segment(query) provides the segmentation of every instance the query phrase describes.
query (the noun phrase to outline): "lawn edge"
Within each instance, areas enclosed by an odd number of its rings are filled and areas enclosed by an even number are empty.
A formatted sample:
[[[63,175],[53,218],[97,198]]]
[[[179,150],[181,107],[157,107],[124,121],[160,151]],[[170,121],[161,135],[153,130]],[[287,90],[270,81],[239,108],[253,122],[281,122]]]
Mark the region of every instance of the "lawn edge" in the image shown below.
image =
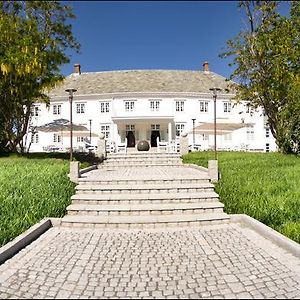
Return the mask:
[[[299,258],[300,258],[300,245],[296,242],[276,231],[268,226],[253,218],[245,214],[233,214],[231,215],[230,216],[230,220],[235,223],[241,223],[253,229],[265,238],[270,240],[279,246],[290,252],[295,256]]]
[[[11,241],[6,244],[0,248],[0,265],[4,263],[4,262],[12,257],[39,237],[49,229],[52,227],[57,225],[60,219],[58,218],[45,218],[40,221],[32,226],[27,230],[19,235]]]

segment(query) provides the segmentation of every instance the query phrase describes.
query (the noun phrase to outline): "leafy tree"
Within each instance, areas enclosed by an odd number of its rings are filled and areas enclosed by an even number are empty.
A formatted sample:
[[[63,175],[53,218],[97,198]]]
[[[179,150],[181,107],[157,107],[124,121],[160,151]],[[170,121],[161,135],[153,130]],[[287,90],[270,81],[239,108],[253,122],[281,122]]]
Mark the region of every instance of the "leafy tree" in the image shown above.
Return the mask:
[[[238,6],[243,9],[247,17],[247,23],[249,28],[240,32],[238,36],[232,39],[227,42],[227,49],[219,56],[224,57],[233,56],[233,61],[228,65],[236,67],[230,78],[236,80],[240,85],[235,85],[236,93],[236,99],[241,100],[247,100],[253,108],[262,107],[266,115],[270,129],[276,141],[279,151],[286,153],[296,152],[300,152],[300,49],[300,2],[290,2],[290,17],[281,16],[278,12],[278,8],[279,2],[273,1],[241,1]]]
[[[61,81],[63,77],[60,73],[59,67],[63,64],[69,62],[69,58],[66,54],[66,50],[69,48],[79,51],[80,46],[73,36],[71,25],[67,23],[68,19],[75,18],[70,7],[61,4],[57,1],[0,1],[0,8],[0,120],[0,145],[8,147],[11,151],[24,150],[23,139],[28,129],[32,104],[37,100],[49,103],[49,99],[45,92]]]

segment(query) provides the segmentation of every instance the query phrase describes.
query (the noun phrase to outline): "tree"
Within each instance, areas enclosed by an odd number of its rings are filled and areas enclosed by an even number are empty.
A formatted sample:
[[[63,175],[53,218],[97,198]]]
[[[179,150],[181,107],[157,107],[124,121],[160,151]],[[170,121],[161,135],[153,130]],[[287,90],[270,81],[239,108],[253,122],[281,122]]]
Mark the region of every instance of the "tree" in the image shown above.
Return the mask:
[[[65,54],[68,48],[79,51],[80,46],[73,36],[71,24],[66,24],[68,20],[75,17],[72,12],[71,8],[56,1],[0,1],[0,108],[0,141],[0,145],[5,146],[11,151],[24,150],[23,141],[24,136],[27,132],[30,118],[31,108],[35,101],[43,101],[49,104],[49,99],[46,93],[49,89],[60,82],[64,78],[60,73],[59,67],[63,64],[69,62],[69,57]]]
[[[233,61],[228,65],[237,67],[229,78],[234,79],[239,83],[235,85],[236,93],[236,99],[249,101],[251,107],[256,108],[259,106],[263,108],[267,118],[270,129],[276,141],[279,151],[286,153],[300,153],[300,97],[300,58],[300,2],[290,2],[290,17],[281,16],[278,12],[278,8],[279,2],[273,1],[241,1],[238,6],[243,9],[246,15],[249,28],[244,31],[240,32],[238,36],[228,41],[226,51],[219,56],[224,57],[233,56]]]

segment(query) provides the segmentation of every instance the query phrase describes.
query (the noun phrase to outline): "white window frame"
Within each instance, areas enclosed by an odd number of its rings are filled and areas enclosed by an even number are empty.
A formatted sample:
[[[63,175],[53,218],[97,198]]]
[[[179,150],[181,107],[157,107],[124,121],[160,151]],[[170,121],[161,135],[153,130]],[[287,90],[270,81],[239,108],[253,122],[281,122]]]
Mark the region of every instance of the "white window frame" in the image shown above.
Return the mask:
[[[159,111],[160,107],[160,100],[150,100],[150,111]]]
[[[53,142],[56,143],[60,143],[62,141],[61,136],[60,134],[54,133],[53,136]]]
[[[229,134],[225,134],[224,137],[224,141],[232,141],[232,133],[227,133]]]
[[[248,142],[249,141],[253,141],[254,139],[254,128],[252,127],[247,127],[246,132]]]
[[[101,123],[100,126],[100,132],[104,134],[106,140],[109,140],[110,138],[111,132],[111,128],[110,124],[105,123]]]
[[[87,140],[87,136],[77,136],[77,143],[84,142]]]
[[[226,113],[231,113],[232,111],[232,103],[228,101],[224,102],[223,103],[223,112]]]
[[[131,100],[127,100],[123,102],[125,102],[125,111],[128,112],[134,111],[135,101]]]
[[[151,130],[160,130],[160,124],[151,124]]]
[[[40,112],[39,106],[35,105],[34,104],[31,108],[31,116],[32,116],[36,117],[39,116],[39,110]]]
[[[175,123],[175,133],[177,137],[180,137],[183,132],[184,132],[185,128],[185,123]]]
[[[202,134],[202,140],[204,141],[208,141],[209,139],[209,135],[207,134]]]
[[[61,115],[61,104],[53,104],[53,115]]]
[[[31,143],[36,144],[40,143],[39,142],[39,134],[37,133],[35,133],[31,135]]]
[[[207,113],[208,111],[208,101],[199,101],[200,111],[202,113]]]
[[[85,103],[76,103],[76,113],[79,114],[85,114]]]
[[[184,112],[184,105],[185,101],[183,100],[176,100],[175,103],[175,108],[176,112]]]
[[[267,127],[265,129],[266,134],[266,138],[269,138],[270,136],[270,129],[271,128]]]
[[[100,103],[100,112],[103,113],[109,113],[110,111],[110,102],[108,101],[103,102],[105,101],[101,102]]]

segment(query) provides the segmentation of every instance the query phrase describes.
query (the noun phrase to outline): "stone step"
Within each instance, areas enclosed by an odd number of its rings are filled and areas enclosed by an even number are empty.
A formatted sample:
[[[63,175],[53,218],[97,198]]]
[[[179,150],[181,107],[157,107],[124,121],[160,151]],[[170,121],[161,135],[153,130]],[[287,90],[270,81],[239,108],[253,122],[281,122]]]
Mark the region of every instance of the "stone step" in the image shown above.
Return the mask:
[[[163,184],[171,184],[192,183],[206,183],[210,182],[210,180],[208,176],[204,176],[201,178],[191,178],[169,179],[157,179],[153,178],[141,179],[125,179],[119,178],[121,179],[106,180],[102,180],[87,178],[79,178],[79,181],[80,185],[112,185],[110,184],[117,185],[136,185]]]
[[[168,160],[180,160],[181,158],[181,157],[177,155],[177,156],[158,155],[157,156],[151,155],[153,156],[141,156],[143,155],[137,156],[128,155],[126,156],[107,156],[107,160],[143,160],[141,159],[148,160],[155,160],[153,159],[161,160],[159,159]]]
[[[123,165],[130,168],[131,167],[135,167],[135,168],[139,167],[152,166],[160,166],[158,167],[166,166],[171,167],[169,166],[174,166],[181,167],[182,165],[182,163],[165,163],[147,162],[143,162],[145,163],[133,164]],[[120,164],[116,163],[112,164],[104,164],[102,163],[98,165],[98,168],[101,169],[112,168],[110,169],[120,168]]]
[[[214,202],[218,201],[219,195],[213,191],[207,192],[195,193],[159,193],[153,194],[155,193],[123,194],[125,193],[117,194],[105,194],[87,193],[83,194],[77,193],[71,197],[72,203],[75,204],[133,204],[166,203],[181,203]]]
[[[225,213],[209,213],[189,214],[185,214],[177,213],[179,214],[163,215],[150,215],[128,216],[97,216],[67,215],[61,219],[61,225],[64,226],[106,228],[104,227],[111,228],[150,228],[155,227],[174,226],[197,225],[217,224],[225,222],[228,222],[230,217]]]
[[[182,193],[194,192],[213,191],[214,189],[214,185],[208,182],[201,183],[192,183],[170,184],[158,184],[136,185],[138,184],[130,185],[129,184],[123,185],[116,185],[112,184],[103,186],[104,185],[94,185],[80,184],[75,187],[76,191],[83,193],[121,193],[133,194],[144,193],[158,193],[156,194],[173,192]]]
[[[164,164],[171,165],[175,164],[176,165],[180,165],[182,164],[181,161],[161,160],[143,160],[133,161],[135,160],[129,161],[124,160],[116,161],[107,160],[105,161],[101,164],[105,166],[108,165],[112,165],[125,166],[134,165],[132,166],[139,165],[145,165],[143,164],[151,165],[156,164],[154,165],[160,164]]]
[[[163,214],[166,215],[180,213],[186,214],[213,213],[222,213],[224,205],[220,202],[216,202],[180,203],[175,204],[173,203],[155,204],[151,203],[143,204],[118,204],[102,205],[80,204],[72,204],[67,207],[68,215],[95,215],[93,216],[102,215],[100,216],[119,215],[121,216],[126,215],[159,215]]]
[[[182,156],[178,153],[172,153],[160,152],[162,153],[154,152],[147,152],[149,153],[141,152],[138,152],[134,153],[125,153],[127,154],[121,153],[108,153],[107,156],[109,158],[128,158],[135,157],[133,158],[140,157],[147,157],[145,158],[152,157],[180,157]]]

